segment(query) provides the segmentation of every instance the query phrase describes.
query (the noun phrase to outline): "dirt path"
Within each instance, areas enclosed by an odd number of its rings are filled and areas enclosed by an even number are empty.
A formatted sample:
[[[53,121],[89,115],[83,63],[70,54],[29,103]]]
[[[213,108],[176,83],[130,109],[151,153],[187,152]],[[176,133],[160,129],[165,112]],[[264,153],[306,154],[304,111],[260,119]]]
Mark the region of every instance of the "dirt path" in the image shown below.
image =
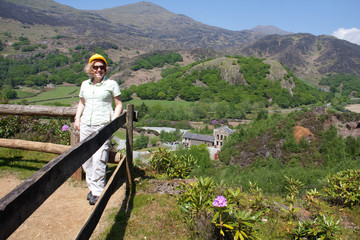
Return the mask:
[[[94,207],[88,204],[86,197],[88,190],[85,182],[76,182],[72,180],[68,180],[33,213],[8,239],[11,240],[34,239],[38,240],[42,239],[47,240],[54,239],[58,240],[63,239],[75,239],[84,224],[90,215]],[[97,235],[104,231],[108,224],[107,215],[120,209],[125,194],[125,186],[122,186],[110,199],[99,223],[92,236],[91,239],[95,239]],[[4,196],[22,182],[14,176],[8,174],[0,178],[0,198]]]
[[[360,113],[360,104],[350,104],[344,107],[346,108],[346,109],[356,113]]]

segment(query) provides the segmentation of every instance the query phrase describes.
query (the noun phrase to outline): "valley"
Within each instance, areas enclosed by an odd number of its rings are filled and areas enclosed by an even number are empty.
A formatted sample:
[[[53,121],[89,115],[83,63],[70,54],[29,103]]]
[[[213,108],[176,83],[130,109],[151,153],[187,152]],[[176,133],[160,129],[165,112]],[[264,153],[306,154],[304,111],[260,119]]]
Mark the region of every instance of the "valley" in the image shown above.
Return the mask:
[[[360,46],[331,36],[287,32],[272,26],[261,26],[248,30],[235,31],[207,25],[181,14],[176,14],[148,1],[101,10],[80,10],[48,0],[0,0],[0,104],[71,106],[79,101],[78,93],[81,82],[89,78],[83,70],[92,54],[101,54],[108,62],[108,77],[119,83],[124,110],[128,104],[133,104],[139,120],[134,125],[134,167],[136,195],[130,200],[131,211],[122,211],[118,203],[124,197],[122,188],[110,203],[92,239],[221,239],[220,233],[223,229],[226,240],[235,237],[240,226],[245,234],[262,239],[356,239],[360,230],[359,182],[360,156]],[[13,239],[25,239],[29,236],[39,239],[57,238],[72,238],[91,210],[84,200],[86,185],[69,180],[13,235]],[[0,138],[37,140],[65,144],[70,144],[70,132],[62,131],[62,126],[71,126],[72,118],[0,116]],[[0,148],[0,194],[4,195],[16,185],[38,170],[55,156],[32,152]],[[204,136],[213,136],[213,130],[227,125],[232,133],[224,138],[221,147],[209,147],[203,143],[185,147],[181,144],[183,131]],[[113,150],[120,152],[124,147],[125,130],[114,132]],[[51,222],[53,217],[47,214],[50,210],[59,215],[59,221]],[[108,176],[113,173],[115,166],[108,163]],[[84,216],[72,222],[72,217],[83,212]],[[69,203],[78,207],[74,212],[68,207]],[[161,133],[161,129],[176,130]]]

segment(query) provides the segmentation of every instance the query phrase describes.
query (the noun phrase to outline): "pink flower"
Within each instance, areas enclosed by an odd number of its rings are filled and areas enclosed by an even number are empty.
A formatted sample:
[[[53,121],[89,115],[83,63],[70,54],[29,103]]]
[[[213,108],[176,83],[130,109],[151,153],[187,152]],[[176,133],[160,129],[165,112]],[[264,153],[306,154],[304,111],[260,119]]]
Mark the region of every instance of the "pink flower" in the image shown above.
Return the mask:
[[[211,124],[213,125],[218,124],[218,121],[216,120],[212,120]]]
[[[66,124],[62,126],[62,131],[69,131],[69,126],[67,126]]]
[[[223,196],[219,196],[215,198],[212,205],[215,207],[226,207],[227,205],[227,201],[225,197]]]

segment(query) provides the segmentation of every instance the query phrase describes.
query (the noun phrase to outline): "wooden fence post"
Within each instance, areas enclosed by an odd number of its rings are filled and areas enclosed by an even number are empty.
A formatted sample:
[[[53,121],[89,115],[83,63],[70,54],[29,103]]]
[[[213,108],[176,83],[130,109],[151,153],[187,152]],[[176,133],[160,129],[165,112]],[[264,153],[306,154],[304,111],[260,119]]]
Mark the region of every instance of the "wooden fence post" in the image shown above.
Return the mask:
[[[128,191],[131,187],[133,183],[133,134],[133,130],[134,110],[134,105],[129,104],[127,105],[126,122],[127,127],[126,134],[126,168],[127,176],[126,180],[127,186]]]
[[[70,145],[73,146],[80,142],[80,133],[76,128],[75,130],[75,125],[74,120],[75,119],[71,118],[71,123],[70,130],[71,128],[70,139]],[[76,181],[82,181],[82,167],[79,168],[79,169],[75,171],[73,175],[70,177]],[[72,103],[71,107],[76,109],[78,104],[79,103]]]

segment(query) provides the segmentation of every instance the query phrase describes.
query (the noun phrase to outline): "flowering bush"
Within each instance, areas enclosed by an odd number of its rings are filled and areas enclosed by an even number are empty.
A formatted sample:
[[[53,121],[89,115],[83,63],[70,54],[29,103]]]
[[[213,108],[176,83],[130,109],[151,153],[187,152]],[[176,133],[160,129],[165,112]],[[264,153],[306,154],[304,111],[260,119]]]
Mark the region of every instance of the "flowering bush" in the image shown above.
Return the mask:
[[[33,122],[35,119],[31,117],[27,117],[15,115],[13,116],[0,116],[0,137],[3,138],[8,138],[13,137],[13,136],[21,131],[27,131],[33,127]]]
[[[69,125],[68,127],[65,123],[65,125],[63,125],[62,129],[63,133],[65,131],[69,131]]]
[[[54,119],[41,119],[35,116],[24,116],[12,115],[6,116],[2,115],[0,118],[0,138],[13,138],[27,140],[44,142],[59,143],[69,145],[70,143],[70,135],[69,120],[61,119],[62,118]]]
[[[211,124],[214,125],[218,124],[218,121],[216,120],[212,120]]]
[[[69,145],[70,143],[70,129],[68,125],[64,124],[61,129],[61,132],[59,133],[60,139],[60,143],[64,145]]]
[[[215,198],[212,205],[215,207],[226,207],[227,205],[227,201],[225,197],[223,196],[219,196]]]

